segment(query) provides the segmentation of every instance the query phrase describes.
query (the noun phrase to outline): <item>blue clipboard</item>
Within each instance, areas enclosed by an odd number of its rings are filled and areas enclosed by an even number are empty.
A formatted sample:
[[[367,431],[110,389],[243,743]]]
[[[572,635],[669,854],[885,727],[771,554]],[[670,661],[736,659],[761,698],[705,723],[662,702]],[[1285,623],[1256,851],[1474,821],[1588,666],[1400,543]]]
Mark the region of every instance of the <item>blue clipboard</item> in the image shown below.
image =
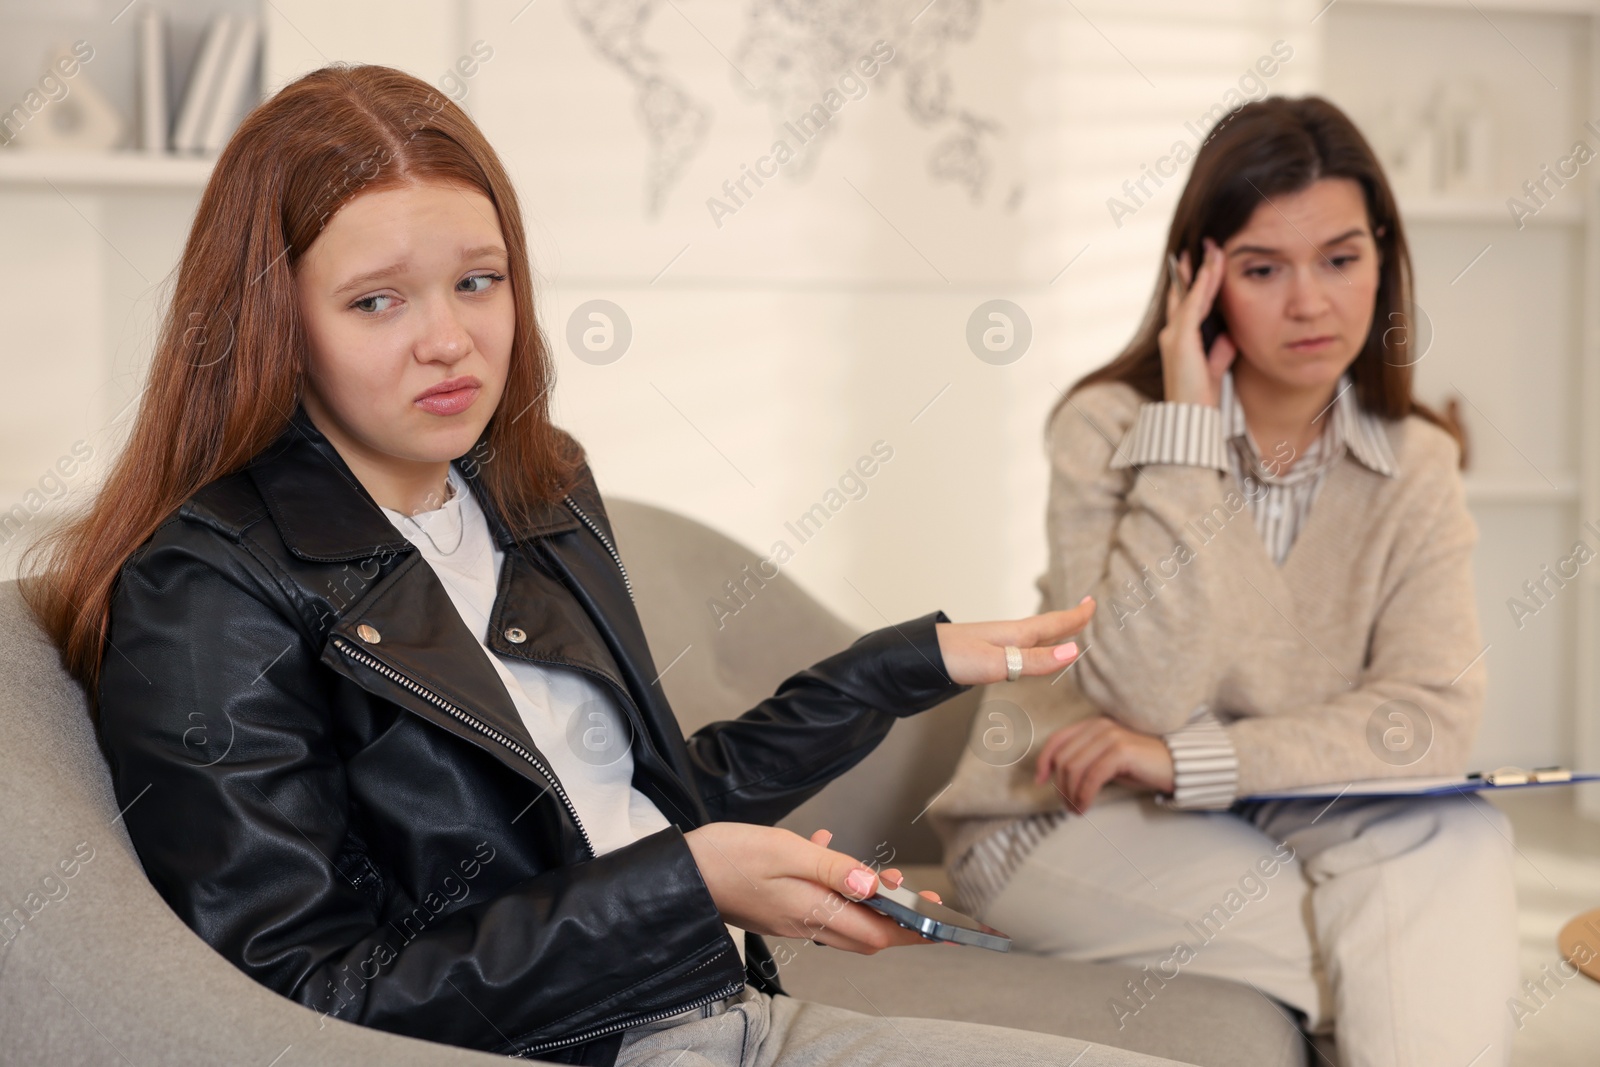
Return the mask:
[[[1481,792],[1496,792],[1516,789],[1567,785],[1600,780],[1600,772],[1570,772],[1570,777],[1557,780],[1532,780],[1499,784],[1482,775],[1431,777],[1403,777],[1372,779],[1341,783],[1328,783],[1259,793],[1239,798],[1245,801],[1308,799],[1332,799],[1338,797],[1376,797],[1437,796]]]

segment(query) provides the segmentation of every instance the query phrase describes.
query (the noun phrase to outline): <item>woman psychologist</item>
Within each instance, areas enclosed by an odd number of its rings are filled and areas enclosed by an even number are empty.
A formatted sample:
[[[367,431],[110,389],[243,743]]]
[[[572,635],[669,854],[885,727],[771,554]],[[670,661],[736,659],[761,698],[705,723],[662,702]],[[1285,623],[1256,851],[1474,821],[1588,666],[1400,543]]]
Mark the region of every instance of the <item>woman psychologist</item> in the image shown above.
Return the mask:
[[[1326,100],[1270,98],[1241,107],[1207,136],[1177,205],[1146,321],[1123,353],[1073,386],[1050,416],[1049,569],[1038,579],[1042,610],[1093,595],[1100,607],[1084,633],[1085,656],[1059,679],[1029,680],[1001,692],[1030,717],[1038,743],[1030,752],[985,753],[979,739],[996,728],[981,716],[953,783],[929,809],[965,905],[1036,952],[1143,967],[1149,988],[1106,1005],[1120,1028],[1138,1026],[1146,998],[1187,971],[1245,982],[1302,1012],[1310,1030],[1335,1032],[1342,1064],[1503,1063],[1508,1055],[1517,941],[1509,821],[1476,797],[1251,801],[1252,793],[1378,777],[1463,774],[1483,710],[1485,671],[1472,580],[1473,519],[1466,506],[1454,435],[1412,395],[1411,270],[1401,219],[1379,163],[1350,119]]]
[[[921,940],[856,901],[876,891],[876,874],[857,860],[771,825],[865,756],[897,720],[1010,673],[1047,674],[1071,659],[1088,608],[1005,622],[952,625],[939,611],[873,633],[787,680],[751,711],[684,736],[663,693],[601,497],[577,443],[549,422],[550,359],[537,326],[520,208],[500,162],[467,115],[415,78],[387,68],[333,66],[293,82],[249,114],[222,154],[198,208],[132,436],[88,512],[45,547],[50,567],[26,588],[30,604],[88,690],[130,836],[151,882],[185,923],[256,982],[344,1021],[500,1054],[587,1063],[642,1063],[666,1049],[695,1047],[694,1063],[833,1063],[864,1049],[879,1063],[911,1057],[890,1021],[784,998],[760,934],[796,935],[864,954]],[[1143,1064],[1155,1061],[1081,1042],[978,1025],[917,1021],[947,1063]]]

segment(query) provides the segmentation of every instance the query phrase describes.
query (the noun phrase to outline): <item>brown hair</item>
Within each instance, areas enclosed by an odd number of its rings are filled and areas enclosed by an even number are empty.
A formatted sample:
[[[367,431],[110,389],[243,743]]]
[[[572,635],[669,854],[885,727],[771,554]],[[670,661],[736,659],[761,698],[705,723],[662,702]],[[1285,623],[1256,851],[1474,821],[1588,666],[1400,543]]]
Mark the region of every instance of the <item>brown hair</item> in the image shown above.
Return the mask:
[[[1460,441],[1459,430],[1412,396],[1412,364],[1422,356],[1412,356],[1412,266],[1396,202],[1380,164],[1359,130],[1339,108],[1318,96],[1291,98],[1272,96],[1245,105],[1219,121],[1200,148],[1171,223],[1164,253],[1179,256],[1186,250],[1192,265],[1203,261],[1202,238],[1209,237],[1220,245],[1245,226],[1263,199],[1301,191],[1320,178],[1349,178],[1361,185],[1369,221],[1380,256],[1380,277],[1369,335],[1351,367],[1355,395],[1363,409],[1389,419],[1400,420],[1413,413],[1447,430]],[[1165,399],[1158,333],[1165,327],[1169,279],[1164,255],[1153,295],[1135,337],[1115,359],[1080,379],[1066,395],[1096,382],[1124,382],[1152,401]],[[1052,419],[1066,401],[1064,396],[1050,413]]]
[[[548,395],[555,371],[536,319],[524,228],[514,188],[493,149],[466,113],[423,81],[392,67],[334,65],[305,74],[249,113],[222,152],[198,205],[153,355],[149,378],[126,447],[117,455],[101,489],[85,509],[29,547],[26,559],[42,555],[45,564],[22,580],[22,591],[30,609],[60,650],[65,668],[86,687],[93,717],[112,589],[122,565],[184,501],[206,484],[242,468],[284,431],[302,394],[307,350],[295,296],[293,269],[339,207],[363,192],[423,181],[458,183],[481,192],[494,203],[508,254],[516,321],[505,391],[484,433],[493,462],[482,465],[478,484],[514,529],[527,527],[534,504],[562,496],[581,462],[582,451],[549,422]]]

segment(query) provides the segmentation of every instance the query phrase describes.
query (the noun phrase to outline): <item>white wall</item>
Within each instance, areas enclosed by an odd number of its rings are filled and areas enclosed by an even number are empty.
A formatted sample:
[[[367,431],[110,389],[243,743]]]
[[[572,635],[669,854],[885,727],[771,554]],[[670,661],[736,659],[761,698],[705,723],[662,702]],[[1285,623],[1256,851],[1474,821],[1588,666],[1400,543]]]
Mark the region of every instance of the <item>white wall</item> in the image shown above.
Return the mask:
[[[1182,118],[1203,112],[1285,31],[1276,4],[1213,5],[1203,15],[1180,3],[1130,16],[1127,5],[985,4],[969,28],[942,22],[960,7],[935,5],[909,27],[868,16],[878,6],[914,14],[920,5],[862,5],[857,39],[829,42],[838,58],[796,26],[795,60],[816,63],[816,80],[775,108],[744,81],[764,83],[762,58],[740,48],[750,27],[745,4],[661,6],[642,37],[663,70],[711,114],[709,134],[653,217],[644,198],[650,158],[632,85],[580,30],[570,5],[538,4],[509,26],[516,4],[472,3],[465,38],[495,47],[467,102],[516,175],[537,235],[546,328],[558,340],[574,307],[596,297],[623,306],[636,329],[632,349],[616,363],[593,367],[563,349],[557,413],[588,445],[606,489],[682,509],[766,550],[781,538],[796,552],[789,570],[838,612],[864,628],[942,607],[959,620],[1019,614],[1035,609],[1034,579],[1044,566],[1042,420],[1060,388],[1116,351],[1143,309],[1175,186],[1118,229],[1103,201],[1183,133]],[[718,228],[705,203],[783,133],[777,116],[796,117],[849,60],[880,35],[896,49],[863,98],[848,102],[803,179],[773,179]],[[928,176],[928,156],[957,123],[918,124],[907,112],[908,75],[948,75],[950,104],[998,125],[985,142],[993,170],[980,195]],[[978,360],[965,342],[966,321],[980,303],[997,297],[1018,303],[1033,324],[1032,346],[1017,362],[997,367]],[[841,508],[822,534],[802,545],[784,529],[879,439],[895,450],[862,499]],[[1310,63],[1288,64],[1274,87],[1304,87]]]

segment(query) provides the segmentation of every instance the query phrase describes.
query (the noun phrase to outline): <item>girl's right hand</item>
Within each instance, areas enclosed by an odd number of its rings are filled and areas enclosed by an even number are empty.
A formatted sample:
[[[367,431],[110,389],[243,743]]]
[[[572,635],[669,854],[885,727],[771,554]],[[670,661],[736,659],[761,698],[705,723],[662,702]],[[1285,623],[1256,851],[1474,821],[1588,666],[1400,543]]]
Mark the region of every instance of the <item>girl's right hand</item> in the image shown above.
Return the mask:
[[[874,910],[855,903],[877,892],[877,873],[846,854],[827,849],[831,834],[819,829],[809,840],[782,828],[731,822],[714,822],[689,831],[684,835],[720,915],[735,926],[764,935],[801,938],[868,955],[890,946],[933,943]],[[891,886],[900,884],[897,870],[885,870],[882,877]],[[925,890],[923,895],[937,901],[937,895]]]
[[[1158,334],[1166,401],[1219,406],[1222,377],[1234,360],[1238,350],[1225,331],[1217,335],[1208,354],[1203,347],[1201,326],[1210,314],[1225,273],[1226,258],[1221,248],[1207,236],[1203,240],[1204,258],[1197,276],[1192,273],[1186,249],[1178,261],[1179,284],[1169,284],[1166,299],[1166,323]]]

